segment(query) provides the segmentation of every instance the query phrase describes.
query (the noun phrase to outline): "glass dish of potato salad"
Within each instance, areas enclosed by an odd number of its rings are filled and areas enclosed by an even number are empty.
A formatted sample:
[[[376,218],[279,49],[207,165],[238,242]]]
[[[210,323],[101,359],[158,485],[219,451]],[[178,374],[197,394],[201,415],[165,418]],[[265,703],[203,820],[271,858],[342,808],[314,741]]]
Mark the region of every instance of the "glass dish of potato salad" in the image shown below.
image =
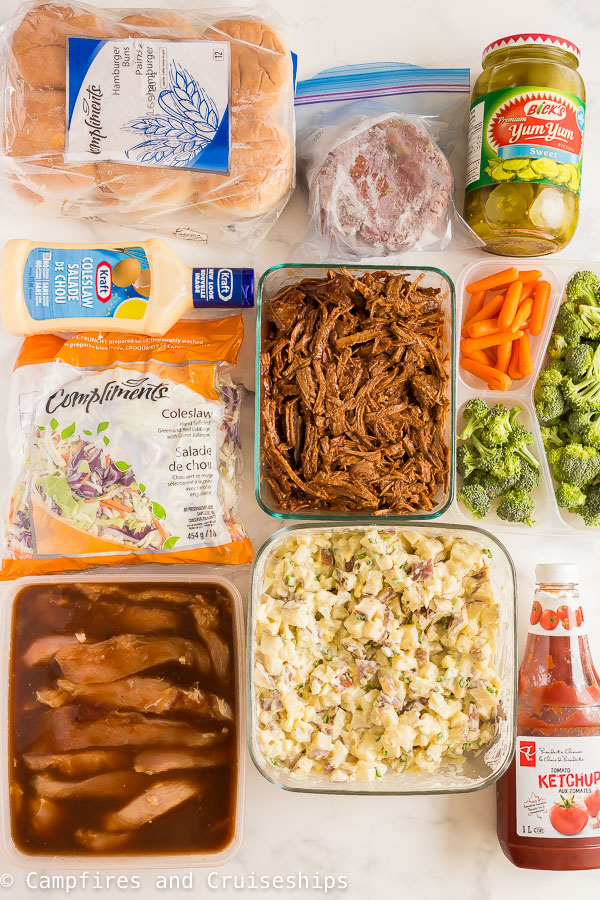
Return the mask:
[[[493,536],[477,528],[429,525],[391,527],[372,522],[350,526],[291,526],[270,537],[257,556],[253,569],[249,626],[249,746],[254,762],[267,779],[289,790],[360,793],[430,793],[474,790],[494,782],[508,765],[514,746],[515,686],[515,590],[513,565],[505,549]]]

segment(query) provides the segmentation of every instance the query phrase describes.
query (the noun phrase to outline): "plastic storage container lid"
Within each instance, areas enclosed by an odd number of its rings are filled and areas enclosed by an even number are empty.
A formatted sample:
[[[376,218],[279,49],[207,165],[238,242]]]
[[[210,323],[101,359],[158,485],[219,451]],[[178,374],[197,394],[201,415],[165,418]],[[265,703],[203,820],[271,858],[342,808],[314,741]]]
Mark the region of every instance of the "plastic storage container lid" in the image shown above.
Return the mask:
[[[536,567],[536,583],[559,584],[578,583],[578,568],[576,564],[570,563],[548,563],[546,564],[538,564]]]
[[[485,61],[488,55],[497,50],[513,46],[537,45],[542,46],[548,46],[567,51],[574,55],[579,62],[581,54],[578,46],[566,39],[558,36],[540,33],[524,33],[509,36],[498,39],[487,46],[484,50],[482,56],[482,63]]]

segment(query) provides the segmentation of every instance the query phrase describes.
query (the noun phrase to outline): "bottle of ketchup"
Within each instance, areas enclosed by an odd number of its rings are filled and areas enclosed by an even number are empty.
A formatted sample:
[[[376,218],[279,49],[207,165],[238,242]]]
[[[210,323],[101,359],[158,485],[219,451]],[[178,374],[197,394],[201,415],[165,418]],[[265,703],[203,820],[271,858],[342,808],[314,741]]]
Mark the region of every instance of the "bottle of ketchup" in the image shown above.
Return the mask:
[[[531,611],[528,638],[519,674],[516,757],[497,787],[497,831],[502,850],[510,861],[517,866],[530,869],[569,870],[600,868],[600,681],[591,659],[584,613],[579,601],[577,567],[572,564],[543,564],[536,567],[536,590]]]

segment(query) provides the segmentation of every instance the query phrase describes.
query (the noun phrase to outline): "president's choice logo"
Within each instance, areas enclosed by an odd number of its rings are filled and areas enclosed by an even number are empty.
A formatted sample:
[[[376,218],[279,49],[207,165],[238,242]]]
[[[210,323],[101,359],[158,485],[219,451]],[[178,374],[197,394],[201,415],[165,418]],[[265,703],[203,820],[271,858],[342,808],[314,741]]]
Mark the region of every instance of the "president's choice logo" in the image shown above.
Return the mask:
[[[535,741],[520,741],[519,745],[520,767],[536,767],[536,746]]]

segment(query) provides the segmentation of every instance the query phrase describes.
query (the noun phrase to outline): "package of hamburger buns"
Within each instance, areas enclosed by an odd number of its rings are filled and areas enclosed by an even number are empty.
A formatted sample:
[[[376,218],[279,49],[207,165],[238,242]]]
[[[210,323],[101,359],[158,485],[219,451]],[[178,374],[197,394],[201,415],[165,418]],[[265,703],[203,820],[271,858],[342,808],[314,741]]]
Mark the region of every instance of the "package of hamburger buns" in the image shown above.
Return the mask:
[[[454,195],[463,196],[460,187],[467,150],[460,145],[468,112],[470,84],[469,69],[432,69],[392,62],[344,66],[323,72],[297,85],[296,108],[299,170],[308,196],[309,226],[298,256],[305,261],[360,261],[392,258],[409,250],[461,249],[481,243],[461,218],[454,205]]]
[[[4,27],[1,40],[2,116],[3,134],[0,162],[0,175],[6,195],[50,215],[88,217],[201,241],[236,240],[248,246],[261,239],[278,218],[293,189],[295,166],[294,93],[294,61],[278,18],[261,0],[247,0],[238,10],[229,6],[187,11],[100,9],[74,2],[26,2]]]

